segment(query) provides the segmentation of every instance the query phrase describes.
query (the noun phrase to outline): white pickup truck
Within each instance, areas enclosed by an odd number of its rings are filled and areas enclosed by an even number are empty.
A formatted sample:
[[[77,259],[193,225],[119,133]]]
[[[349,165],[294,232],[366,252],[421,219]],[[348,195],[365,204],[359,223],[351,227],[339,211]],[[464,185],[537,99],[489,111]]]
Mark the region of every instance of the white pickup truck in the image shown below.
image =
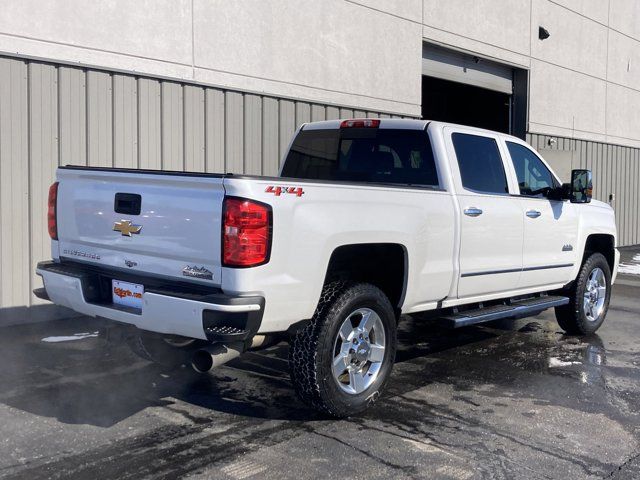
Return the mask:
[[[415,120],[355,119],[304,124],[296,132],[278,177],[211,174],[67,166],[59,168],[49,196],[48,227],[52,242],[52,260],[37,265],[45,285],[35,294],[81,313],[129,325],[129,340],[136,353],[164,364],[189,362],[201,372],[257,347],[285,338],[290,341],[290,371],[295,390],[305,402],[335,417],[359,413],[378,397],[391,373],[396,347],[396,325],[401,314],[418,314],[453,328],[499,319],[527,317],[554,306],[559,325],[570,334],[594,333],[604,321],[619,260],[614,213],[609,205],[591,199],[591,172],[574,169],[571,183],[563,185],[542,158],[527,143],[508,135],[451,124]]]

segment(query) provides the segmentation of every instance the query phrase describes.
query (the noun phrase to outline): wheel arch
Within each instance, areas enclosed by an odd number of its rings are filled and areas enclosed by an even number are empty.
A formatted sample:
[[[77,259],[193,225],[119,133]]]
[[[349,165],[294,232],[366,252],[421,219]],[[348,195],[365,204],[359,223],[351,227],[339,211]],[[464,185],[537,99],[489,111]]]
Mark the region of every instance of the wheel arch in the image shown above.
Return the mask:
[[[346,244],[335,248],[330,257],[325,277],[325,284],[335,280],[342,280],[371,283],[381,289],[388,297],[398,316],[405,297],[408,274],[408,252],[404,245],[397,243],[363,243],[361,244]]]
[[[615,260],[615,238],[612,234],[598,233],[594,233],[587,236],[581,262],[582,265],[590,255],[594,253],[601,253],[606,259],[612,273],[614,272]]]

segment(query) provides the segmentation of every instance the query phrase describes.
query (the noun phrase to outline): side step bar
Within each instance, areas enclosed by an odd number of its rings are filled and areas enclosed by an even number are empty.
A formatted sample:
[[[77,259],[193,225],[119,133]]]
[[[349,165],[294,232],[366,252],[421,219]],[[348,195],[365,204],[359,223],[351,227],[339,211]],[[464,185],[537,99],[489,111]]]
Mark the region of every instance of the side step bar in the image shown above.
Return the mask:
[[[569,303],[569,298],[561,296],[542,296],[520,300],[512,301],[510,303],[490,306],[456,313],[438,318],[437,321],[446,327],[453,328],[457,328],[491,321],[501,319],[515,317],[525,317],[535,315],[549,308],[565,305]]]

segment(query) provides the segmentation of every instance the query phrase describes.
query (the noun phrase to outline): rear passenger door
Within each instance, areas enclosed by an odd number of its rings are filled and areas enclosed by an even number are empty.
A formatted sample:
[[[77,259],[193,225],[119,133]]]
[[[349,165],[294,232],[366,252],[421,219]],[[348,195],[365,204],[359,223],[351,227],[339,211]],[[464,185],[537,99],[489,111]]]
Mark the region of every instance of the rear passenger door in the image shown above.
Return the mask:
[[[460,232],[458,298],[466,298],[488,295],[513,290],[517,287],[522,269],[523,218],[520,204],[509,196],[514,187],[509,181],[498,137],[471,129],[446,128],[445,135],[454,181],[460,213]]]

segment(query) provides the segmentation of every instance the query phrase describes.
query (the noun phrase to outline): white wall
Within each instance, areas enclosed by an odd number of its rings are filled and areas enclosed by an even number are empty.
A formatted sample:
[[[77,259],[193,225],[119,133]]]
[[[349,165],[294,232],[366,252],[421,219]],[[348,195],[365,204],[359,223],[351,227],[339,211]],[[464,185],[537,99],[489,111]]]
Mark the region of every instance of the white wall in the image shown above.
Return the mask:
[[[56,60],[124,70],[306,100],[411,115],[420,115],[420,58],[423,39],[530,69],[529,131],[628,145],[640,146],[640,2],[636,0],[148,0],[114,0],[98,2],[79,0],[6,0],[0,10],[0,51]],[[540,24],[549,30],[552,36],[543,42],[537,38]]]
[[[303,1],[296,0],[276,1],[252,0],[239,2],[200,0],[195,2],[195,21],[194,26],[195,44],[196,78],[209,82],[235,85],[253,90],[266,89],[280,94],[316,100],[330,99],[335,103],[374,107],[383,110],[398,110],[419,115],[420,95],[420,30],[417,24],[370,9],[366,9],[342,0],[320,1],[313,0]]]
[[[111,69],[119,69],[201,82],[208,84],[321,102],[416,115],[420,114],[420,27],[418,23],[341,0],[280,0],[276,1],[254,0],[113,0],[106,2],[87,2],[83,0],[12,0],[5,3],[0,11],[0,49],[5,52],[79,63]]]
[[[529,69],[530,83],[529,131],[533,132],[640,147],[640,2],[636,0],[479,0],[424,0],[424,18],[423,36],[425,40],[463,49]],[[552,35],[544,41],[538,39],[538,26],[544,26]]]

